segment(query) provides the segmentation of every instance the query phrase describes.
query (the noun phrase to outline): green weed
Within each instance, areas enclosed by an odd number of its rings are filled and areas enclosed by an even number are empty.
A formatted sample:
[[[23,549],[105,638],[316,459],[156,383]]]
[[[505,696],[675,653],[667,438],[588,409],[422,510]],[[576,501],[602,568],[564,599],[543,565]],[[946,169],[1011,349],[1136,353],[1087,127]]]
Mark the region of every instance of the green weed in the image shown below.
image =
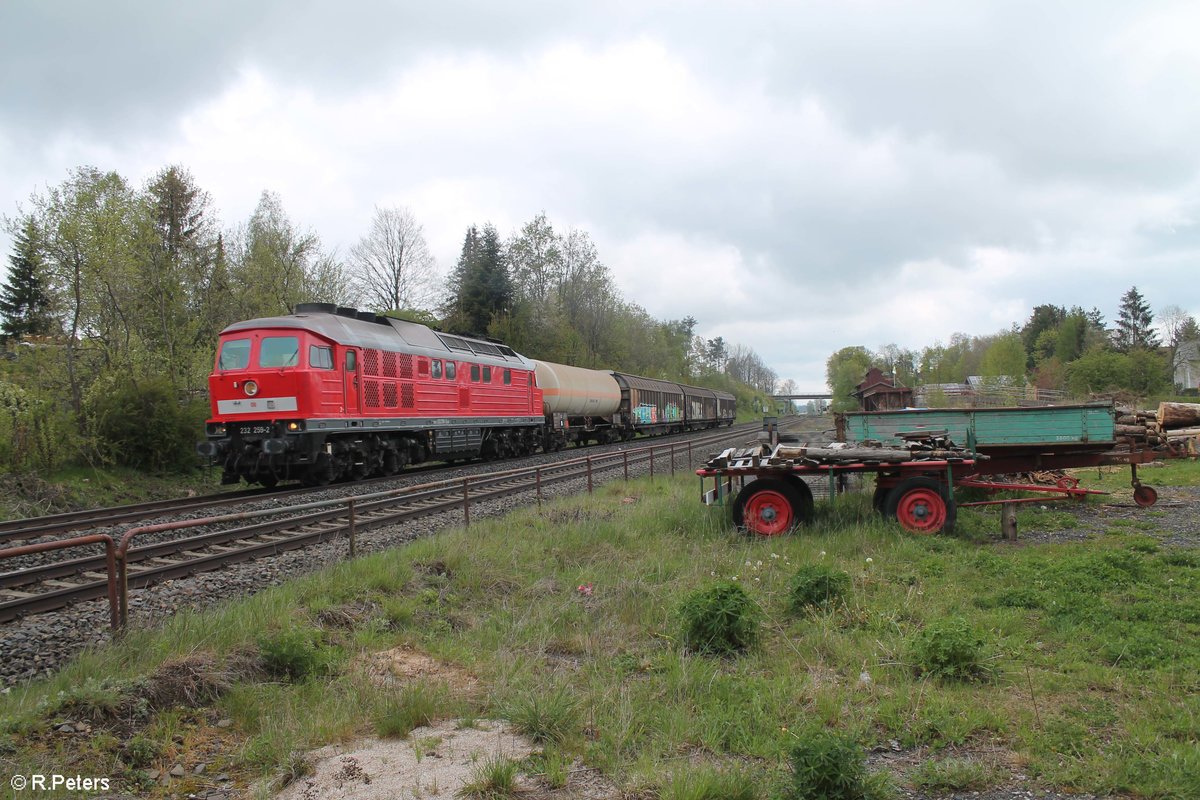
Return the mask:
[[[519,768],[518,762],[504,757],[496,757],[483,762],[475,767],[470,781],[460,789],[458,796],[480,800],[504,800],[517,795],[516,779]]]
[[[911,648],[912,656],[919,674],[927,674],[936,678],[965,681],[984,678],[988,675],[983,652],[984,640],[974,629],[968,621],[960,617],[946,617],[930,623],[916,636]]]
[[[824,730],[812,730],[798,735],[800,741],[792,747],[790,754],[792,779],[786,795],[791,800],[862,800],[866,793],[866,771],[863,751],[852,738]]]
[[[917,788],[937,792],[961,792],[985,790],[999,783],[1003,778],[1001,772],[994,767],[974,759],[966,758],[928,759],[910,772],[907,779]]]
[[[825,608],[840,600],[850,587],[850,577],[848,573],[817,563],[805,564],[798,568],[792,580],[790,598],[792,610],[801,613],[817,608]]]
[[[685,599],[679,610],[682,627],[682,640],[686,648],[696,653],[721,656],[735,655],[747,650],[758,641],[763,614],[759,606],[740,585],[730,582],[723,582],[712,587],[694,592]]]
[[[407,736],[414,729],[429,725],[437,718],[445,702],[443,693],[432,690],[421,684],[415,684],[406,687],[395,693],[388,694],[376,711],[374,718],[374,725],[377,735],[384,738],[401,738]]]

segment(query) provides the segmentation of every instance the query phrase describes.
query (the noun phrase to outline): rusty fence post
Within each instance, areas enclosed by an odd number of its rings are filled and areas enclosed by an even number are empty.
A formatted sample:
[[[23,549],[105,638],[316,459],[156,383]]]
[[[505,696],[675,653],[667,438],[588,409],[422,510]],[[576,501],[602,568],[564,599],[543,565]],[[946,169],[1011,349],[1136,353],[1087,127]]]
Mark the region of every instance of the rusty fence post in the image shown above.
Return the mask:
[[[588,492],[590,495],[593,491],[593,484],[592,461],[591,454],[586,457],[587,478]]]
[[[349,558],[356,558],[356,523],[355,500],[352,496],[348,501],[349,517]]]
[[[535,474],[536,478],[535,482],[538,507],[540,508],[542,504],[542,483],[541,485],[542,468],[538,467]]]
[[[649,474],[652,481],[654,477],[655,468],[655,461],[654,457],[655,453],[655,450],[653,446],[650,447],[649,470]]]
[[[624,481],[627,483],[629,480],[629,474],[628,451],[624,450],[622,451],[623,461]]]
[[[468,478],[463,477],[463,501],[464,523],[467,528],[470,524],[470,511]]]
[[[693,463],[692,442],[689,440],[687,443],[688,460],[687,461],[688,469],[691,469]]]
[[[107,534],[89,534],[73,538],[17,546],[0,550],[0,560],[55,550],[66,549],[92,544],[103,544],[105,548],[105,561],[107,584],[107,597],[109,605],[110,626],[115,633],[119,631],[121,614],[120,613],[118,555],[115,541]]]
[[[675,474],[676,466],[675,462],[676,458],[676,448],[673,442],[670,447],[671,463],[671,475],[674,476]]]

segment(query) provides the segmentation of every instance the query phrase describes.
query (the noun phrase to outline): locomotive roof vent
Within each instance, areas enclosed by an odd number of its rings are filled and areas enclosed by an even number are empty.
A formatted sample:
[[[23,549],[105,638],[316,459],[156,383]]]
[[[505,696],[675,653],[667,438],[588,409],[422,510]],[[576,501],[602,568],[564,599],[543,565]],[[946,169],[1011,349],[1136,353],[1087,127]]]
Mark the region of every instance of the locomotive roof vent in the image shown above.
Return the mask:
[[[386,318],[369,311],[359,311],[356,317],[360,320],[377,324],[388,325]]]
[[[358,318],[358,311],[354,308],[337,306],[335,312],[337,315],[349,318]]]
[[[334,313],[337,308],[335,304],[329,303],[323,303],[311,302],[309,303],[300,303],[296,305],[293,313],[298,314],[323,313]]]

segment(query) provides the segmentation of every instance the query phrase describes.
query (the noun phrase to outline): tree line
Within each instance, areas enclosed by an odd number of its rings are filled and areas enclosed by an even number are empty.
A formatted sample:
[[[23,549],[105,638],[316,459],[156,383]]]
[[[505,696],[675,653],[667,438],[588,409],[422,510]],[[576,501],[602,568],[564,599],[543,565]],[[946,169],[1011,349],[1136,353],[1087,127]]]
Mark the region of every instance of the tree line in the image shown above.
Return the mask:
[[[749,348],[697,336],[695,318],[660,321],[621,295],[586,231],[557,232],[543,213],[504,240],[491,223],[468,227],[459,259],[446,276],[440,275],[416,215],[407,208],[376,208],[364,235],[345,255],[325,246],[317,232],[292,222],[277,194],[264,190],[250,218],[229,228],[221,224],[210,197],[180,165],[163,168],[138,188],[117,173],[85,166],[72,170],[64,181],[32,195],[27,208],[4,222],[13,239],[8,279],[0,290],[0,327],[5,357],[0,370],[0,469],[50,468],[66,463],[119,463],[149,469],[187,469],[208,408],[204,395],[218,333],[234,321],[289,313],[299,302],[318,301],[367,308],[431,324],[447,331],[496,337],[530,357],[723,387],[750,396],[771,391],[776,377]]]
[[[834,397],[834,409],[843,410],[856,406],[849,396],[871,366],[877,367],[903,385],[912,387],[966,382],[973,375],[1008,385],[1061,391],[1077,398],[1120,391],[1143,398],[1178,393],[1195,393],[1195,388],[1175,384],[1175,370],[1185,352],[1183,346],[1200,340],[1196,318],[1178,306],[1168,305],[1159,310],[1158,325],[1146,299],[1135,285],[1122,295],[1116,319],[1108,326],[1100,310],[1044,304],[1035,307],[1026,322],[990,335],[954,334],[947,345],[938,342],[915,351],[889,343],[874,351],[861,346],[842,347],[827,360],[827,380]]]

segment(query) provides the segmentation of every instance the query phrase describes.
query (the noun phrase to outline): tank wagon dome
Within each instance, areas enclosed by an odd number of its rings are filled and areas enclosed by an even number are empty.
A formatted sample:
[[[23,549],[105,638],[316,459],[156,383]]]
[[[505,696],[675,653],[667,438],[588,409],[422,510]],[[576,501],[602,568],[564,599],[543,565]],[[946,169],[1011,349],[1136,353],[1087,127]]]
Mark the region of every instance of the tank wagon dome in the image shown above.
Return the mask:
[[[441,333],[419,323],[382,316],[324,303],[307,303],[297,305],[295,314],[253,319],[231,324],[222,331],[222,335],[263,328],[294,329],[312,332],[340,345],[370,349],[398,351],[436,358],[456,358],[482,364],[534,370],[534,363],[505,345],[462,336]]]
[[[615,413],[619,408],[622,400],[620,387],[609,372],[594,370],[549,362],[535,360],[537,383],[543,394],[543,403],[547,414],[565,414],[571,416],[603,417]]]

